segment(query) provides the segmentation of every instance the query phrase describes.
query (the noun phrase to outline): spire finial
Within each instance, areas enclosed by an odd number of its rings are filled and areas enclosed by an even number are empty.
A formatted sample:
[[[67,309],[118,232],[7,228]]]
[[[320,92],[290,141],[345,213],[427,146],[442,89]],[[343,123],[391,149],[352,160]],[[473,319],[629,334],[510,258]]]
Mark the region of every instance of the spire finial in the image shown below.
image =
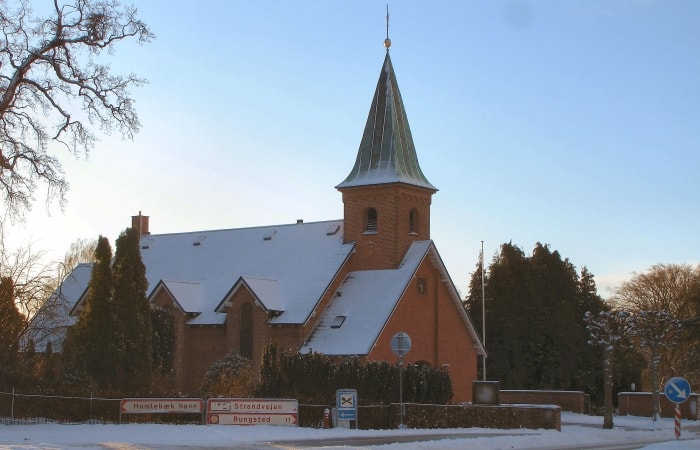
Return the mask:
[[[391,41],[389,38],[389,5],[387,1],[386,14],[386,38],[384,42],[384,45],[388,52],[391,45]]]

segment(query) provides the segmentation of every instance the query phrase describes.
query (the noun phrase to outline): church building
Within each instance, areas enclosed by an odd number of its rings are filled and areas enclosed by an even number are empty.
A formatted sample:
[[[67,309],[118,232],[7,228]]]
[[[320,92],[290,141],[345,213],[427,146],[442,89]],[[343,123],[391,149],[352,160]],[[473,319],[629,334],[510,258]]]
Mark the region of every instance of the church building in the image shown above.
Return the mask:
[[[477,359],[486,352],[430,235],[430,209],[432,197],[437,191],[421,170],[387,45],[386,53],[355,162],[348,176],[335,187],[342,195],[345,215],[339,220],[230,229],[152,235],[148,216],[133,216],[131,225],[139,231],[141,252],[149,285],[147,295],[151,305],[168,308],[174,313],[177,333],[174,364],[177,384],[185,392],[195,395],[211,365],[233,350],[252,360],[254,367],[259,366],[264,345],[273,340],[282,348],[339,357],[357,356],[368,361],[397,361],[389,342],[398,331],[409,334],[413,346],[404,359],[407,364],[422,362],[449,371],[454,393],[453,402],[467,402],[472,400],[472,381],[477,378]],[[74,322],[81,309],[90,275],[90,264],[79,265],[61,288]]]

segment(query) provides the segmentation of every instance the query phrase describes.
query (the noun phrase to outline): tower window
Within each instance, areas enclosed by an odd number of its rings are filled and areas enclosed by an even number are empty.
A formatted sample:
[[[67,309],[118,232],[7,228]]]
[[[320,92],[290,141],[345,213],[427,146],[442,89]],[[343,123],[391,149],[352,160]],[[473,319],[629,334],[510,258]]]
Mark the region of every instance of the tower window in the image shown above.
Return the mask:
[[[366,232],[373,233],[377,233],[377,211],[373,208],[368,208],[366,215]]]
[[[415,208],[410,211],[409,218],[409,233],[412,234],[418,234],[418,212]]]

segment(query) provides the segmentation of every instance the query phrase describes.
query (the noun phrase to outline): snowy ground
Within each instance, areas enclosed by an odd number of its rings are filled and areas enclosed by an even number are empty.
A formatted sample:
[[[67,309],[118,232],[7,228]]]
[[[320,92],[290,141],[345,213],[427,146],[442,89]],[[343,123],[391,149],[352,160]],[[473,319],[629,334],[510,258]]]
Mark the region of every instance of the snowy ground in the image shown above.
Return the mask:
[[[85,450],[103,449],[132,450],[136,449],[199,448],[279,449],[328,448],[387,450],[425,449],[430,450],[451,450],[468,448],[485,449],[560,449],[590,448],[602,445],[631,444],[640,443],[638,448],[659,450],[682,449],[700,449],[700,422],[683,420],[681,440],[675,440],[673,419],[663,419],[655,423],[648,418],[632,417],[616,417],[614,430],[602,430],[602,418],[562,412],[562,431],[536,430],[453,429],[449,430],[357,430],[335,429],[323,430],[293,427],[251,426],[146,425],[140,424],[116,425],[0,425],[0,449],[21,449],[25,450],[44,449],[58,450],[79,448]],[[353,438],[391,437],[388,442],[396,442],[406,435],[432,439],[422,442],[376,444],[372,441],[352,442]],[[658,442],[649,445],[643,442]]]

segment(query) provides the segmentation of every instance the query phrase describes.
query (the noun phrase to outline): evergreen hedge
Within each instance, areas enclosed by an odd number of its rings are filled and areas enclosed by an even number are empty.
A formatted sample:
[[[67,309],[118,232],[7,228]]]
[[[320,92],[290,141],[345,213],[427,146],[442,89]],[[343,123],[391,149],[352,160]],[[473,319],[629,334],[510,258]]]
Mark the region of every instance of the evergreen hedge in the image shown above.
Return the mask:
[[[358,401],[362,404],[379,404],[386,405],[399,402],[399,367],[388,362],[364,362],[358,357],[335,359],[313,352],[306,354],[289,351],[282,351],[272,342],[265,350],[260,371],[260,384],[256,392],[257,397],[284,398],[296,398],[300,403],[317,404],[335,404],[335,397],[337,389],[354,389],[358,391]],[[449,375],[444,369],[436,369],[425,363],[411,364],[403,368],[403,402],[445,404],[452,398],[453,392]]]

